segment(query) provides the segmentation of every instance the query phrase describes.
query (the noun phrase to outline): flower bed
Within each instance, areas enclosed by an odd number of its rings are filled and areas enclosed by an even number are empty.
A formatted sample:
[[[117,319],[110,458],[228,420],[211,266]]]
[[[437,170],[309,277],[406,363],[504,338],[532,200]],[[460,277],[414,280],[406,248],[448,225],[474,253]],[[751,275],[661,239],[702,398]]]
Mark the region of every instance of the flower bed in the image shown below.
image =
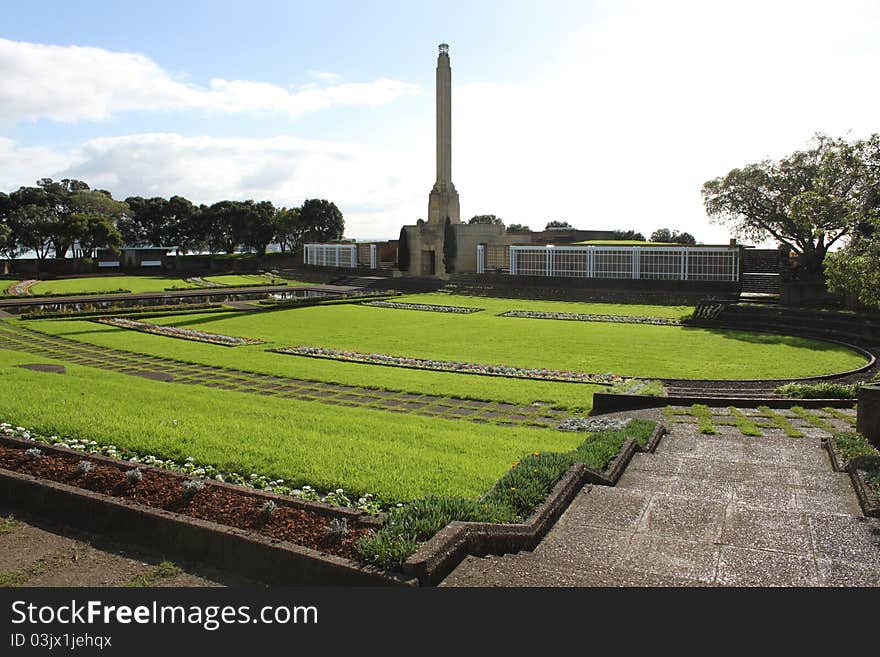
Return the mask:
[[[39,282],[39,280],[29,279],[16,282],[8,286],[6,290],[7,294],[11,296],[25,296],[30,295],[30,288]]]
[[[204,342],[226,346],[238,346],[264,343],[263,341],[252,339],[212,333],[191,329],[169,326],[163,326],[121,317],[95,319],[94,321],[120,328],[150,333],[165,336]]]
[[[623,377],[609,373],[603,374],[570,371],[554,370],[543,368],[522,368],[503,365],[490,365],[465,362],[422,359],[374,353],[367,353],[302,346],[293,346],[268,350],[278,353],[334,360],[419,369],[501,377],[609,385],[624,381]]]
[[[87,458],[61,449],[30,447],[28,442],[18,442],[13,439],[0,441],[0,469],[28,475],[146,506],[257,533],[275,540],[286,541],[328,554],[358,561],[357,542],[369,535],[375,526],[375,520],[347,512],[321,508],[302,503],[276,502],[268,497],[238,489],[232,486],[191,479],[182,474],[150,468],[131,468],[129,464],[105,458]]]
[[[397,309],[437,312],[460,314],[468,314],[483,311],[483,308],[467,307],[427,304],[422,304],[384,301],[372,301],[361,304],[367,306]]]
[[[510,317],[575,321],[605,322],[660,325],[679,326],[683,324],[679,319],[653,317],[620,315],[590,314],[515,310],[511,310],[500,314],[501,317]]]

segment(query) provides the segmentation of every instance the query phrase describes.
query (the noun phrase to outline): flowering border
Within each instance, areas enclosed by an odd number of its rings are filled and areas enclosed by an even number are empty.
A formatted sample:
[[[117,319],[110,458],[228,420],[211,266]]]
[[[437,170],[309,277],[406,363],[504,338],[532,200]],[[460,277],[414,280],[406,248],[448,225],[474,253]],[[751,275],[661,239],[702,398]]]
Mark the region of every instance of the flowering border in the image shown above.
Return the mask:
[[[624,323],[658,325],[681,326],[682,323],[680,319],[652,317],[620,315],[592,314],[515,310],[511,310],[500,314],[499,317],[512,317],[536,319],[542,319],[576,321]]]
[[[453,361],[431,360],[381,354],[338,350],[304,346],[291,346],[267,350],[275,353],[360,363],[467,374],[538,380],[609,385],[624,382],[625,378],[611,373],[602,374],[572,371],[552,370],[544,368],[522,368],[503,365],[492,365]]]
[[[164,326],[122,317],[112,317],[94,319],[95,322],[110,325],[119,328],[144,332],[170,337],[178,338],[232,347],[245,345],[262,344],[264,341],[248,338],[244,338],[170,326]]]
[[[283,479],[272,479],[265,475],[252,473],[247,477],[235,472],[220,470],[212,465],[201,465],[189,456],[182,462],[169,459],[164,460],[152,455],[140,455],[134,451],[112,445],[102,445],[93,440],[60,437],[56,435],[46,436],[23,427],[4,422],[0,424],[0,435],[70,449],[88,454],[94,454],[127,461],[133,464],[142,465],[183,473],[189,476],[217,481],[314,502],[319,502],[333,506],[352,508],[375,516],[386,508],[375,494],[367,493],[353,500],[341,487],[323,494],[308,485],[295,488],[286,484]]]
[[[365,302],[360,305],[386,308],[450,313],[457,314],[469,314],[486,310],[482,308],[453,306],[429,304],[422,304],[398,302],[378,301]]]

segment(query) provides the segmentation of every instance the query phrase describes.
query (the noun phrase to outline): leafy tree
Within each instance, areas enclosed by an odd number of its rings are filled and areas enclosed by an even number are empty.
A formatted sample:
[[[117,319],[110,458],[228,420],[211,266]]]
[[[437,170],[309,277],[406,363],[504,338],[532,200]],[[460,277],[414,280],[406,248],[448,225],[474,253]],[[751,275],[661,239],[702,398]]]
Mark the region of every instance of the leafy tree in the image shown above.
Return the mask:
[[[685,245],[696,245],[696,239],[690,234],[686,232],[680,232],[666,228],[662,228],[653,232],[650,238],[650,242],[667,243],[675,243]]]
[[[274,205],[269,201],[263,201],[255,203],[249,201],[249,218],[245,225],[244,242],[245,246],[254,249],[259,256],[265,255],[268,245],[275,237],[277,229],[276,212]]]
[[[397,265],[399,270],[405,272],[409,270],[410,264],[410,254],[407,235],[405,227],[401,227],[398,241],[397,256]]]
[[[55,218],[48,206],[41,204],[27,203],[15,205],[9,212],[7,216],[7,224],[18,245],[25,251],[33,250],[39,260],[46,260],[52,247],[52,239],[56,227]]]
[[[854,228],[850,241],[844,248],[827,256],[825,262],[825,272],[829,288],[832,292],[853,297],[866,306],[880,306],[880,135],[875,134],[870,139],[857,143],[863,167],[862,193],[864,216]]]
[[[113,199],[109,192],[101,191],[83,190],[72,193],[70,199],[72,212],[67,218],[66,236],[73,239],[79,246],[79,256],[84,257],[91,257],[95,249],[104,248],[119,249],[123,243],[122,234],[116,227],[121,218],[130,210],[127,204]]]
[[[292,252],[296,252],[303,242],[303,238],[305,234],[305,228],[302,222],[300,208],[282,208],[277,211],[275,220],[276,228],[276,238],[280,246],[282,252],[288,251]]]
[[[574,227],[566,221],[553,220],[546,223],[545,230],[553,229],[556,228],[573,229]]]
[[[253,200],[248,202],[224,200],[202,209],[200,219],[206,230],[206,241],[208,249],[211,253],[223,252],[228,254],[235,253],[244,242],[247,232],[247,222],[252,216]]]
[[[456,235],[451,223],[450,219],[447,215],[445,222],[444,231],[443,256],[445,269],[447,273],[453,273],[455,270],[455,263],[457,256],[457,246]]]
[[[853,143],[820,135],[815,136],[812,148],[796,152],[778,161],[767,160],[729,171],[726,175],[703,183],[702,193],[706,210],[712,222],[729,224],[734,233],[745,238],[758,241],[773,238],[795,253],[799,277],[817,277],[821,274],[822,263],[830,247],[867,220],[870,207],[877,197],[868,194],[864,142]]]
[[[485,215],[476,215],[469,219],[468,224],[476,224],[497,225],[503,223],[502,219],[492,214],[487,214]]]
[[[613,239],[621,241],[645,241],[644,235],[640,232],[632,230],[615,230],[613,233]]]
[[[523,233],[532,232],[528,226],[521,224],[515,223],[507,226],[506,231],[508,233]]]
[[[90,190],[89,184],[75,179],[63,179],[59,181],[54,181],[50,178],[44,178],[37,181],[37,189],[41,190],[42,201],[51,212],[56,226],[50,239],[54,253],[54,257],[60,259],[66,257],[67,252],[74,245],[76,230],[68,224],[73,214],[77,211],[75,197],[77,193]]]
[[[324,242],[341,239],[344,232],[344,221],[342,213],[333,202],[323,199],[308,199],[303,204],[300,211],[301,219],[305,227],[305,233],[304,238],[309,241]]]

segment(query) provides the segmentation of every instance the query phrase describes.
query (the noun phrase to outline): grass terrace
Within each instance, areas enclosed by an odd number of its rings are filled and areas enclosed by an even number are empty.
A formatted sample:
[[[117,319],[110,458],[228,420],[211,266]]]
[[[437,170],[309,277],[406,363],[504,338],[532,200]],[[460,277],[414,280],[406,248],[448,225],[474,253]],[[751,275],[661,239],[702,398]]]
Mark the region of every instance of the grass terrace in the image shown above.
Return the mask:
[[[153,276],[96,276],[94,277],[82,277],[40,281],[31,288],[31,293],[35,295],[50,294],[65,294],[92,293],[108,291],[127,290],[133,293],[160,292],[168,288],[175,287],[181,289],[194,289],[199,286],[185,281],[179,277]]]
[[[339,407],[290,399],[279,400],[250,394],[155,381],[63,363],[68,371],[63,375],[29,371],[13,365],[34,362],[34,356],[5,350],[0,351],[0,386],[16,393],[0,395],[0,417],[41,433],[86,438],[177,461],[190,456],[203,463],[245,474],[256,471],[296,485],[308,484],[323,489],[343,488],[356,493],[375,493],[387,502],[403,501],[431,493],[479,497],[521,456],[534,450],[569,451],[583,441],[583,435],[545,429],[480,426],[458,421],[395,413],[391,422],[387,413],[369,409],[346,409],[342,414]],[[59,362],[39,357],[40,362]]]

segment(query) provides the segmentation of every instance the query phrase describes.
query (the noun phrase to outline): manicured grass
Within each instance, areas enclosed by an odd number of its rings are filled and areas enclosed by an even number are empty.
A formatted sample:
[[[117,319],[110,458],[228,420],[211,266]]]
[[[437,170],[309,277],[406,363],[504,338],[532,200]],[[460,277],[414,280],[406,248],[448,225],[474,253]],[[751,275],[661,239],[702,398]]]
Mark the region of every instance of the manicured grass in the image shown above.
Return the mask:
[[[595,322],[574,322],[498,317],[489,312],[464,315],[380,308],[357,305],[342,305],[283,310],[265,314],[213,314],[203,326],[198,315],[184,319],[166,318],[164,323],[260,339],[278,346],[301,345],[421,358],[600,373],[649,378],[673,378],[768,379],[815,375],[854,368],[865,363],[863,356],[842,346],[803,338],[725,330],[683,327]],[[401,297],[401,301],[423,302],[424,297]]]
[[[339,487],[357,494],[372,492],[387,502],[404,501],[431,493],[479,498],[525,451],[571,451],[583,436],[546,429],[503,427],[371,410],[349,408],[179,384],[158,382],[66,363],[66,375],[28,371],[11,365],[35,362],[35,356],[0,349],[0,420],[28,427],[39,433],[78,437],[175,460],[193,456],[198,462],[242,473],[259,472],[297,486],[308,484],[323,490]],[[41,356],[38,362],[53,362]]]
[[[45,294],[72,294],[124,289],[133,293],[160,292],[168,288],[175,287],[181,289],[189,289],[198,287],[178,277],[150,276],[96,276],[42,281],[36,284],[31,288],[31,292],[36,295]]]
[[[229,274],[225,275],[203,276],[202,279],[206,281],[232,287],[237,286],[252,286],[256,284],[269,285],[281,285],[286,284],[290,286],[301,285],[308,285],[308,283],[286,279],[282,277],[278,277],[269,275],[251,274]]]
[[[691,316],[694,306],[631,304],[592,303],[573,301],[551,301],[524,299],[511,299],[435,293],[427,294],[409,295],[395,300],[399,302],[484,308],[488,314],[498,314],[511,310],[521,310],[549,312],[640,316],[680,319]],[[502,318],[509,322],[521,318]]]

